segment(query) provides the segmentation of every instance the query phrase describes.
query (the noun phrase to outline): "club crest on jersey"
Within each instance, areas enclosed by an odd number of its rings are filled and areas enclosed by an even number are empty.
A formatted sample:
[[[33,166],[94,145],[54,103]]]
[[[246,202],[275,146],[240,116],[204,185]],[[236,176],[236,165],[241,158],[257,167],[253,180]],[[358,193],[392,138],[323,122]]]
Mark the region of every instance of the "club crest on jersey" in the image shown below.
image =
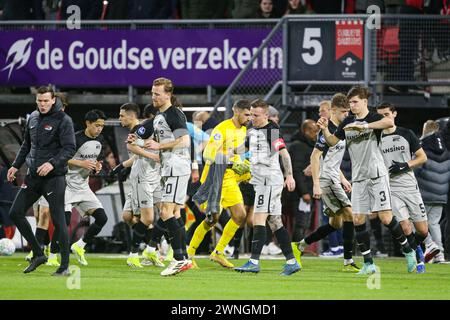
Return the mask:
[[[220,133],[216,133],[214,136],[214,140],[220,140],[221,138],[221,134]]]
[[[51,131],[53,128],[51,125],[47,124],[46,125],[45,123],[44,128],[46,131]]]
[[[137,131],[139,135],[141,135],[142,136],[145,132],[145,130],[146,132],[145,127],[140,127]]]
[[[319,139],[321,143],[325,143],[326,141],[324,136],[323,135],[321,136],[320,137]]]

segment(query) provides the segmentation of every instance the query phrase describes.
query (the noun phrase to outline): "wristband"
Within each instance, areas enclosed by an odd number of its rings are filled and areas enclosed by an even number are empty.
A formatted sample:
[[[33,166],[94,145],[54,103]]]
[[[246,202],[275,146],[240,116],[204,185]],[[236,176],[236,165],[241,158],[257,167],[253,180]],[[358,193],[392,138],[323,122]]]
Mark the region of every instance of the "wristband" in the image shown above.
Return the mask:
[[[192,165],[192,170],[198,170],[199,168],[199,166],[197,162],[193,162]]]

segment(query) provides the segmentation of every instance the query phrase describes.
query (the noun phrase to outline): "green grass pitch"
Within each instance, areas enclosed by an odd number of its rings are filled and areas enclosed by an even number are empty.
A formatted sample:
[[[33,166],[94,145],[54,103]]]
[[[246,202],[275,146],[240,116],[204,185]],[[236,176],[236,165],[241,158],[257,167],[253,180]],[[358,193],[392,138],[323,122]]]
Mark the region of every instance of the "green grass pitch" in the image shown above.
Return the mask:
[[[25,253],[16,253],[10,257],[0,257],[0,300],[15,299],[136,299],[169,300],[291,300],[314,299],[437,299],[450,299],[450,265],[427,265],[426,274],[407,274],[404,259],[398,258],[377,259],[376,263],[381,269],[380,278],[372,278],[371,286],[377,288],[369,289],[367,285],[368,277],[341,272],[342,259],[323,259],[308,257],[303,258],[303,270],[289,277],[279,276],[284,260],[261,260],[262,271],[258,274],[241,274],[234,271],[225,269],[207,259],[197,259],[200,269],[188,271],[172,277],[163,277],[159,275],[161,269],[152,266],[139,270],[129,268],[125,262],[124,256],[93,254],[86,255],[90,266],[80,268],[79,289],[69,289],[67,285],[68,278],[50,277],[55,267],[42,266],[30,274],[23,274],[22,270],[29,264],[24,260]],[[245,263],[244,258],[233,262],[237,267]],[[75,259],[71,255],[71,265],[77,265]],[[356,260],[360,266],[362,260],[358,256]],[[76,286],[77,282],[72,282],[71,286]]]

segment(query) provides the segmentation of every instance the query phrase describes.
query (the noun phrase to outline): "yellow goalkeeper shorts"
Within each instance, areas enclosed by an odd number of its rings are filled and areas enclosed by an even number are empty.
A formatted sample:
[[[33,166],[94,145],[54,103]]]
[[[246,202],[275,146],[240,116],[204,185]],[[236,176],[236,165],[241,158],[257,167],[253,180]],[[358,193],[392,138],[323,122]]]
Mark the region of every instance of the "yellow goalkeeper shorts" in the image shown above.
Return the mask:
[[[225,209],[233,206],[237,204],[242,203],[243,205],[243,197],[239,187],[238,183],[234,183],[236,184],[231,184],[227,185],[222,188],[221,199],[221,207]]]

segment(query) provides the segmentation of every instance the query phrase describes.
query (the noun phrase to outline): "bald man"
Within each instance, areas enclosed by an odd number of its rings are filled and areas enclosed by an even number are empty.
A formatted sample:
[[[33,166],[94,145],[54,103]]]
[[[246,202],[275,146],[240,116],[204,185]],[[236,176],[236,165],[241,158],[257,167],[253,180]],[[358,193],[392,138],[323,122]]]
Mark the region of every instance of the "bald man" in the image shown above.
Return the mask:
[[[198,111],[193,114],[193,120],[196,125],[199,123],[203,124],[202,125],[200,129],[201,129],[206,132],[210,129],[212,129],[219,124],[219,121],[211,117],[210,118],[210,113],[206,111]]]

